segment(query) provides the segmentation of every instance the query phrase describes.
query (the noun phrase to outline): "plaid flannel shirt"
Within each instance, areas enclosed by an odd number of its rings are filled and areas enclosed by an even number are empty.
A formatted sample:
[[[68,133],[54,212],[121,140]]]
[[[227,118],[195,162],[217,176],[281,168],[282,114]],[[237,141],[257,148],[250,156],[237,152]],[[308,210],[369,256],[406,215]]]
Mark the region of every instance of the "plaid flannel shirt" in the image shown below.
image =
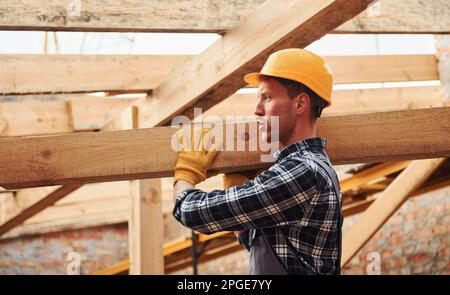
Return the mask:
[[[276,162],[267,170],[255,178],[241,185],[224,190],[215,190],[211,192],[205,192],[198,189],[188,189],[182,192],[176,200],[173,212],[174,217],[184,225],[202,233],[209,234],[222,231],[243,231],[238,240],[249,249],[247,242],[248,230],[256,229],[267,237],[268,242],[289,274],[331,274],[335,272],[335,263],[338,258],[338,248],[339,220],[343,214],[340,209],[341,194],[336,195],[331,179],[325,170],[319,166],[310,158],[318,158],[327,165],[332,166],[325,151],[326,140],[318,137],[307,139],[288,146],[278,152]]]

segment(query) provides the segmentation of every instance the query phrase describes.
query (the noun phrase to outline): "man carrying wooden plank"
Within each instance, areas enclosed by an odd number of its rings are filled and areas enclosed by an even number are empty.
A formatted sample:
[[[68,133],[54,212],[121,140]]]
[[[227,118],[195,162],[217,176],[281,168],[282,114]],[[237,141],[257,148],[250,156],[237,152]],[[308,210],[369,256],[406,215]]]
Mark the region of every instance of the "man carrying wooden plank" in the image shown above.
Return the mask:
[[[175,204],[173,215],[182,224],[197,231],[207,234],[223,231],[238,231],[238,240],[250,251],[249,274],[340,274],[340,264],[342,215],[339,183],[325,150],[326,140],[316,136],[316,125],[323,108],[331,105],[332,75],[328,67],[320,57],[304,49],[286,49],[273,53],[267,60],[260,73],[252,73],[245,76],[245,82],[259,87],[258,93],[259,99],[254,114],[263,119],[259,126],[268,142],[278,138],[282,149],[275,154],[276,161],[270,168],[252,179],[240,174],[227,174],[223,177],[226,189],[206,192],[193,188],[196,184],[206,179],[208,171],[220,147],[218,142],[209,149],[203,145],[211,139],[211,131],[197,128],[191,142],[197,151],[181,151],[175,168],[174,187]],[[186,143],[186,135],[181,130],[177,134],[179,141]],[[271,123],[275,116],[279,121],[279,129]]]

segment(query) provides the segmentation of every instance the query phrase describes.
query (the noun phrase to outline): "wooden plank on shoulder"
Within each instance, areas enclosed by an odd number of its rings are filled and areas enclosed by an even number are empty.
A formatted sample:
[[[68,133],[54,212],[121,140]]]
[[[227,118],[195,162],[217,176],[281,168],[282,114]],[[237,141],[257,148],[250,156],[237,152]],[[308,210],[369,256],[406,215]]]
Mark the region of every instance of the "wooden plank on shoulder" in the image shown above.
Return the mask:
[[[108,132],[84,133],[40,137],[6,138],[0,139],[0,164],[8,173],[0,173],[0,185],[5,188],[19,188],[57,184],[68,184],[166,177],[171,176],[177,159],[177,152],[172,148],[171,141],[176,128],[168,127]],[[327,152],[335,165],[342,164],[430,158],[450,156],[450,139],[448,132],[450,125],[450,107],[437,108],[325,117],[320,120],[318,126],[318,135],[328,139]],[[254,169],[269,164],[261,162],[261,153],[257,151],[228,151],[219,153],[212,169],[222,172],[240,171]],[[230,125],[224,128],[233,128],[236,139],[236,126]]]

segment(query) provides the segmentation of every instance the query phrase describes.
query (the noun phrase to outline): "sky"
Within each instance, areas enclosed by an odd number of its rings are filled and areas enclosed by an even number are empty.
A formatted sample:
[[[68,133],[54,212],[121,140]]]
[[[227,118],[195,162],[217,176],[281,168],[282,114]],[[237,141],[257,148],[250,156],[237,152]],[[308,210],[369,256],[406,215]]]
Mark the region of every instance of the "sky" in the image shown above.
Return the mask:
[[[59,53],[64,54],[127,54],[172,55],[184,55],[199,54],[221,37],[216,34],[194,33],[112,33],[56,32],[59,46]],[[388,34],[384,35],[366,34],[355,35],[349,34],[328,34],[310,45],[308,49],[320,55],[349,55],[382,54],[433,54],[435,50],[435,43],[433,35]],[[44,53],[45,32],[17,31],[0,31],[0,54],[29,54]],[[48,53],[56,53],[53,32],[48,32],[49,42]]]

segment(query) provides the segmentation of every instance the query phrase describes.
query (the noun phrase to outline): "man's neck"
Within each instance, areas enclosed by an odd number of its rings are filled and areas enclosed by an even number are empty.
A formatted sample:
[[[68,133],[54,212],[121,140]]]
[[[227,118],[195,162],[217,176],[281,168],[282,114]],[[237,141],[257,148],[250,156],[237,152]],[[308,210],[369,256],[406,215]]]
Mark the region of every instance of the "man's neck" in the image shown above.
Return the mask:
[[[306,139],[311,138],[317,137],[316,128],[316,124],[311,125],[307,125],[307,124],[303,125],[297,124],[293,131],[288,139],[284,140],[280,140],[280,147],[283,148],[290,145]]]

